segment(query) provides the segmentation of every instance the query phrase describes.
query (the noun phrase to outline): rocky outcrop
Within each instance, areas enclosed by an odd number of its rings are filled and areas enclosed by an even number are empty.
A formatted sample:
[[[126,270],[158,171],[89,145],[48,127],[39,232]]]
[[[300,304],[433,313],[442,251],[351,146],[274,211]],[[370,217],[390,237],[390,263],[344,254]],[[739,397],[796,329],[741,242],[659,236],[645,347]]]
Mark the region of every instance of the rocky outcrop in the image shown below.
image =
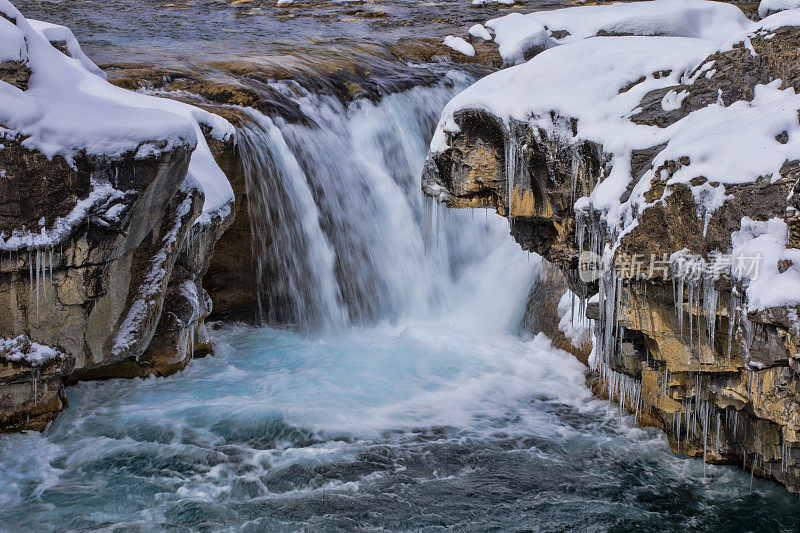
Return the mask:
[[[735,180],[711,180],[688,154],[664,159],[665,149],[674,138],[653,136],[658,142],[647,148],[637,147],[622,157],[596,137],[582,134],[580,119],[554,110],[522,119],[499,115],[484,107],[465,106],[452,111],[453,126],[445,127],[446,146],[430,155],[423,178],[423,191],[454,208],[491,207],[509,220],[513,236],[524,249],[537,252],[561,270],[595,327],[595,356],[590,377],[596,393],[628,407],[642,424],[663,428],[673,451],[700,457],[709,462],[741,465],[758,476],[776,480],[795,492],[800,491],[800,328],[796,303],[771,304],[763,294],[753,292],[756,280],[737,274],[730,255],[742,242],[773,231],[782,254],[776,264],[763,264],[764,275],[783,283],[797,266],[791,258],[798,246],[797,161],[791,158],[773,161],[777,172]],[[643,93],[633,105],[630,121],[670,132],[679,130],[671,127],[698,111],[747,108],[767,84],[782,90],[795,87],[800,79],[795,72],[800,26],[756,28],[746,39],[713,53],[675,83]],[[614,165],[625,168],[630,177],[615,199],[619,218],[613,219],[592,193],[612,175]],[[649,72],[618,90],[620,94],[658,77]],[[606,270],[586,271],[586,261],[605,260]],[[774,136],[782,146],[794,141],[788,131]],[[671,106],[668,95],[680,95],[680,103]],[[711,208],[708,197],[723,199]],[[762,259],[776,261],[773,254]]]
[[[7,403],[0,411],[11,414],[10,404],[25,406],[37,392],[55,391],[53,399],[37,400],[30,425],[8,424],[7,428],[40,427],[47,418],[41,411],[52,407],[51,417],[61,408],[60,381],[169,374],[182,368],[195,353],[209,353],[203,320],[210,312],[211,303],[201,284],[216,242],[232,217],[214,218],[211,224],[194,224],[203,206],[202,194],[185,175],[191,150],[188,146],[150,158],[135,158],[133,152],[115,160],[87,157],[72,168],[62,159],[50,160],[7,139],[0,155],[0,166],[6,176],[0,183],[4,206],[0,222],[0,231],[9,236],[25,228],[48,228],[74,220],[74,229],[64,238],[42,247],[4,251],[0,266],[0,331],[9,337],[24,333],[37,343],[55,347],[66,355],[64,362],[41,369],[27,368],[20,362],[10,364],[14,371],[0,377],[0,395]],[[25,388],[27,396],[12,390]]]
[[[1,3],[2,24],[23,36],[18,54],[29,59],[0,68],[0,83],[13,86],[11,94],[34,111],[22,116],[7,108],[0,151],[0,431],[42,430],[66,405],[64,384],[88,379],[165,375],[183,368],[191,357],[211,351],[203,320],[211,313],[211,301],[201,285],[217,242],[232,220],[233,199],[223,200],[208,210],[206,167],[192,163],[201,140],[192,133],[195,124],[176,114],[159,115],[147,106],[169,106],[158,101],[132,100],[109,85],[97,68],[64,61],[62,53],[87,62],[68,29],[38,22],[36,31],[8,3]],[[68,85],[60,89],[75,92],[70,99],[38,101],[44,89],[41,72],[48,68],[106,90],[108,98],[98,103]],[[107,141],[104,118],[91,115],[113,107],[115,95],[127,105],[142,106],[141,112],[159,124],[135,123],[121,106],[117,111],[121,134]],[[37,92],[27,90],[31,70],[41,74]],[[72,121],[71,106],[76,104],[87,126]],[[53,49],[42,36],[50,35],[64,45]],[[209,140],[230,147],[233,140],[216,140],[208,127]],[[60,144],[64,138],[78,148]]]

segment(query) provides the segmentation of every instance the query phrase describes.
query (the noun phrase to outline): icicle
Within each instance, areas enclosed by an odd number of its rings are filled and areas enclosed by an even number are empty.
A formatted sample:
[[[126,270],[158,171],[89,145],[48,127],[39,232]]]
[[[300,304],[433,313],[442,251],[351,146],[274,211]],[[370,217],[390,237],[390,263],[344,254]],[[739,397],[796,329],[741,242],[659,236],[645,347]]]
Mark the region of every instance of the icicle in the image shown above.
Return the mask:
[[[683,307],[684,291],[684,279],[682,276],[678,276],[678,280],[677,297],[675,301],[676,307],[676,312],[678,316],[680,334],[683,336],[683,319],[684,311]]]
[[[32,378],[33,384],[34,407],[36,407],[38,402],[38,387],[39,373],[39,369],[35,369],[34,373]]]
[[[33,299],[34,283],[33,266],[32,251],[28,250],[29,273],[29,278],[30,284],[29,289],[30,293],[29,295],[29,299],[32,303]]]
[[[43,301],[46,303],[47,297],[47,258],[46,253],[43,249],[40,254],[41,258],[42,278]]]
[[[36,272],[36,276],[35,280],[36,286],[36,317],[38,322],[39,316],[39,284],[40,280],[39,265],[40,261],[41,251],[37,249],[36,252],[36,266],[35,264]]]
[[[714,287],[713,282],[713,278],[708,277],[703,280],[703,306],[707,324],[707,331],[709,342],[709,347],[713,352],[713,347],[716,324],[716,319],[719,296],[719,292]]]
[[[573,292],[571,292],[571,323],[574,327],[575,321],[575,308],[576,294]]]
[[[702,415],[703,442],[703,449],[704,471],[704,479],[706,475],[707,453],[708,427],[709,409],[709,405],[707,402],[703,402],[702,410],[701,417]]]
[[[734,331],[734,327],[736,319],[737,308],[738,308],[737,302],[737,298],[731,293],[730,301],[729,316],[728,341],[727,356],[727,361],[729,365],[731,360],[732,342]]]
[[[689,321],[688,325],[689,331],[689,347],[690,353],[693,349],[693,326],[694,304],[694,288],[690,282],[689,289],[688,314]]]

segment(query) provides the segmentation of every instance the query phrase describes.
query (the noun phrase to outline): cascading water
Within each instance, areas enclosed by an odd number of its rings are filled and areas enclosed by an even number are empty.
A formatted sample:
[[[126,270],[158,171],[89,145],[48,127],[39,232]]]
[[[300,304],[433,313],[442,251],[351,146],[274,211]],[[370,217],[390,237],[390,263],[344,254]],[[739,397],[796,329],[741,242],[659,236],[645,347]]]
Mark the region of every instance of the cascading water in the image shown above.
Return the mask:
[[[498,220],[473,221],[473,213],[447,214],[460,222],[451,225],[459,232],[432,237],[432,253],[426,253],[426,222],[419,180],[429,138],[441,107],[472,80],[465,74],[453,72],[440,84],[387,95],[378,104],[364,99],[345,107],[337,98],[310,93],[293,83],[272,84],[271,88],[293,97],[306,120],[290,122],[249,110],[253,122],[241,128],[236,142],[245,167],[252,227],[261,319],[272,324],[290,323],[305,329],[335,329],[346,323],[370,323],[378,320],[428,316],[446,300],[454,272],[485,253],[498,242],[496,237],[476,249],[474,237],[497,232]]]
[[[671,456],[660,432],[635,428],[632,419],[591,398],[582,365],[541,336],[525,340],[515,334],[530,287],[542,269],[539,257],[525,255],[510,237],[507,221],[489,212],[448,210],[421,199],[419,179],[432,126],[447,99],[470,80],[452,73],[448,81],[345,106],[333,98],[312,94],[288,82],[278,86],[295,100],[308,120],[292,122],[251,111],[252,123],[241,128],[237,140],[246,173],[263,320],[302,331],[227,326],[216,332],[216,356],[197,360],[179,374],[166,378],[82,383],[69,389],[70,406],[46,433],[0,436],[0,529],[208,530],[459,529],[635,530],[652,531],[709,525],[718,529],[791,528],[794,500],[772,485],[756,481],[751,492],[745,475],[732,468],[710,466],[704,480],[702,463]],[[635,401],[636,386],[618,379],[618,396]]]

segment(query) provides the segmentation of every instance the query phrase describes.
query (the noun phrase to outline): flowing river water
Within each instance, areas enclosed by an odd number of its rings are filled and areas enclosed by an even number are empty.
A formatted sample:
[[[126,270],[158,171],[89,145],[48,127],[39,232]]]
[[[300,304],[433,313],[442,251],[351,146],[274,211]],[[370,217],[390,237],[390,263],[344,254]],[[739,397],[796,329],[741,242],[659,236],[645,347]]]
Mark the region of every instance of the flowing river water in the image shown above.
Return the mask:
[[[440,81],[349,104],[283,81],[269,87],[294,102],[304,121],[247,110],[251,121],[238,129],[237,143],[245,169],[259,282],[255,284],[263,327],[226,324],[215,330],[215,356],[197,360],[173,377],[83,383],[67,389],[70,406],[44,434],[0,435],[0,531],[59,530],[147,531],[152,530],[390,530],[643,531],[738,531],[793,530],[798,526],[797,497],[732,467],[705,466],[698,460],[672,454],[658,430],[636,428],[632,416],[593,396],[585,384],[585,367],[571,355],[553,348],[546,337],[525,335],[520,326],[529,290],[547,274],[538,257],[524,254],[509,236],[506,220],[485,211],[449,211],[423,201],[418,184],[430,135],[444,103],[473,80],[470,73],[440,65],[423,67]],[[143,15],[166,7],[141,1],[151,11],[136,12],[133,1],[119,4],[120,12],[132,11],[141,28],[127,26],[97,2],[19,4],[28,15],[71,25],[91,55],[126,47],[146,56],[156,53],[140,45],[170,32]],[[177,56],[190,51],[192,20],[216,50],[224,50],[228,39],[209,36],[210,2],[176,14]],[[240,31],[249,36],[277,36],[279,25],[258,29],[250,19],[270,15],[272,6],[246,16],[227,6],[212,11],[215,17],[247,17]],[[410,2],[384,2],[369,9],[457,9],[453,1],[427,7]],[[322,26],[319,40],[335,30]],[[119,32],[125,39],[105,42]],[[232,46],[226,54],[246,53]]]

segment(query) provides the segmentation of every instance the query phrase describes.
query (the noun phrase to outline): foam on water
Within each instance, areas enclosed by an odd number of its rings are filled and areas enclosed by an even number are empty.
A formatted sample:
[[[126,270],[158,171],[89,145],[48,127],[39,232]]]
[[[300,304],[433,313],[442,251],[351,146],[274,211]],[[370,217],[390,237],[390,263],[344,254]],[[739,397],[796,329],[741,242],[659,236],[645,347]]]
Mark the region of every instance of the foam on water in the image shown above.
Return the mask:
[[[765,523],[777,529],[790,527],[795,499],[773,484],[756,482],[750,493],[749,478],[732,467],[709,467],[705,480],[701,462],[672,456],[659,432],[634,427],[631,417],[592,398],[584,383],[584,368],[568,354],[554,349],[543,336],[525,341],[499,331],[492,335],[447,323],[408,323],[403,326],[384,324],[317,338],[266,328],[233,328],[217,331],[217,356],[197,361],[173,377],[85,383],[70,389],[71,406],[45,435],[15,435],[0,438],[5,487],[2,524],[13,529],[36,523],[36,529],[123,527],[243,527],[279,529],[353,527],[423,528],[446,524],[474,527],[578,527],[601,530],[616,526],[653,530],[688,525],[699,530]]]

